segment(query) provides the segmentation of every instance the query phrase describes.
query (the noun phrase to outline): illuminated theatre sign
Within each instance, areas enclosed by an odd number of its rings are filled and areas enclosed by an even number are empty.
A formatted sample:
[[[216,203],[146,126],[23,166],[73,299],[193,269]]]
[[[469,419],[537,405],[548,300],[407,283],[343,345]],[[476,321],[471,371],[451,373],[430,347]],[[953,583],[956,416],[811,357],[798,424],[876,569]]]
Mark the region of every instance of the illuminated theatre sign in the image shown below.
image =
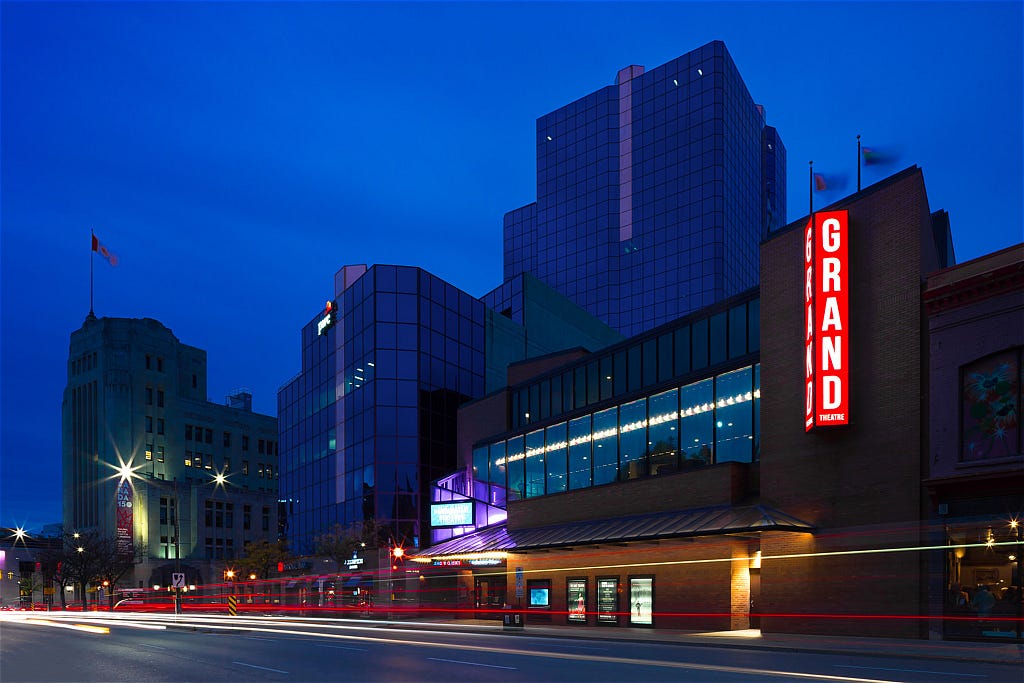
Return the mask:
[[[317,325],[318,335],[323,335],[329,328],[335,324],[337,316],[337,305],[332,301],[327,301],[325,307],[323,317],[319,320]]]
[[[849,372],[848,287],[850,281],[848,271],[848,211],[816,212],[806,226],[804,247],[805,345],[805,430],[810,431],[817,427],[849,424]]]
[[[470,526],[474,524],[474,508],[472,500],[463,502],[437,503],[430,505],[430,523],[432,527]]]

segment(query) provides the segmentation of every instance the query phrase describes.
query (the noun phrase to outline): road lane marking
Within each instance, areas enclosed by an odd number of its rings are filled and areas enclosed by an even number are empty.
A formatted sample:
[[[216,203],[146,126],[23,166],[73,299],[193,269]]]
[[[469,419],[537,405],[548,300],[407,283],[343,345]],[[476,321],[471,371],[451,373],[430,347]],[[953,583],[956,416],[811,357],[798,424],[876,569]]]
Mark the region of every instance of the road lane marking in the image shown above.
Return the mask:
[[[377,645],[382,644],[449,649],[463,651],[488,652],[554,659],[646,666],[727,673],[786,678],[793,680],[843,681],[850,683],[890,683],[876,679],[860,678],[848,676],[820,674],[719,665],[711,665],[670,661],[630,658],[605,655],[592,655],[538,651],[424,641],[367,636],[346,635],[316,631],[252,626],[230,626],[211,623],[204,626],[212,631],[236,631],[284,635],[294,635],[371,643]]]
[[[317,647],[336,649],[350,650],[355,651],[368,651],[367,648],[363,648],[351,647],[332,645],[318,644],[313,644]]]
[[[512,670],[517,670],[517,667],[512,667],[486,664],[457,660],[429,657],[425,659],[433,661],[452,663],[492,668]]]
[[[873,667],[849,665],[834,665],[836,668],[869,669],[883,671],[906,672],[922,673],[947,676],[970,677],[986,677],[986,675],[958,673],[953,673],[941,671],[920,670],[912,669],[893,668]]]
[[[270,642],[276,642],[276,640],[274,639],[257,637],[253,636],[245,636],[247,637],[243,637],[243,639],[252,640],[256,640]]]
[[[140,646],[158,650],[166,650],[167,648],[159,646],[152,645],[144,643],[141,643]]]
[[[284,674],[288,674],[289,672],[277,669],[255,665],[237,661],[234,661],[231,663],[247,667],[273,672]]]

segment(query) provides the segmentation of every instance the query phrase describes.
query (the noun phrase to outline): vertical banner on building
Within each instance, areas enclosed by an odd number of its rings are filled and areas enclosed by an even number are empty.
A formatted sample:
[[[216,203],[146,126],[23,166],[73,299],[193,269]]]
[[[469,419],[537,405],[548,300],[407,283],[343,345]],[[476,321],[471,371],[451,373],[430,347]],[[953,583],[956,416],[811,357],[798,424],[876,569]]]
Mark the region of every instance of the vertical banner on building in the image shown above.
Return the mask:
[[[849,304],[848,213],[844,210],[814,213],[805,230],[804,253],[805,340],[805,430],[809,431],[817,427],[849,424]]]
[[[134,555],[133,540],[133,492],[129,481],[120,481],[116,495],[116,524],[117,554],[122,555]]]

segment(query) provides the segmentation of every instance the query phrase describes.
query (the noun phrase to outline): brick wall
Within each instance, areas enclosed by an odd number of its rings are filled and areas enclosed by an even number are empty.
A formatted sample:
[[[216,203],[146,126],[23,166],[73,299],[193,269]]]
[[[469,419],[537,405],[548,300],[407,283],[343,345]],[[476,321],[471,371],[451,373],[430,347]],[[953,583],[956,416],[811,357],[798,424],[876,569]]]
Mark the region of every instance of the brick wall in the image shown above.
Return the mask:
[[[922,344],[921,286],[923,232],[930,236],[930,215],[922,174],[916,167],[864,191],[857,199],[839,207],[849,210],[849,253],[850,425],[804,433],[804,388],[803,223],[762,245],[761,317],[762,409],[761,501],[820,527],[815,536],[765,534],[762,591],[766,612],[894,615],[917,614],[921,608],[919,557],[912,553],[838,555],[771,561],[769,555],[785,554],[794,543],[804,552],[832,552],[918,545],[921,504]],[[762,621],[763,630],[916,635],[916,621],[846,619],[823,626],[820,620],[770,619]]]

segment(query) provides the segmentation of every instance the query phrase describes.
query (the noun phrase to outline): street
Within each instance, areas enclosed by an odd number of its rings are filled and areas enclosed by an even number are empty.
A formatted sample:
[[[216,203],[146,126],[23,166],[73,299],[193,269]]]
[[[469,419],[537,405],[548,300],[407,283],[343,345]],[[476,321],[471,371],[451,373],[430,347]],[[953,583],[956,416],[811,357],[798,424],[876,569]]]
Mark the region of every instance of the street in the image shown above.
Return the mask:
[[[455,679],[469,681],[758,681],[799,680],[848,681],[1020,681],[1019,667],[955,661],[873,656],[852,656],[595,639],[535,637],[525,633],[503,633],[492,628],[475,632],[440,631],[427,626],[395,628],[330,621],[259,618],[238,619],[216,618],[173,621],[173,617],[120,618],[90,614],[64,615],[23,613],[0,621],[0,678],[6,683],[30,681],[445,681]]]

